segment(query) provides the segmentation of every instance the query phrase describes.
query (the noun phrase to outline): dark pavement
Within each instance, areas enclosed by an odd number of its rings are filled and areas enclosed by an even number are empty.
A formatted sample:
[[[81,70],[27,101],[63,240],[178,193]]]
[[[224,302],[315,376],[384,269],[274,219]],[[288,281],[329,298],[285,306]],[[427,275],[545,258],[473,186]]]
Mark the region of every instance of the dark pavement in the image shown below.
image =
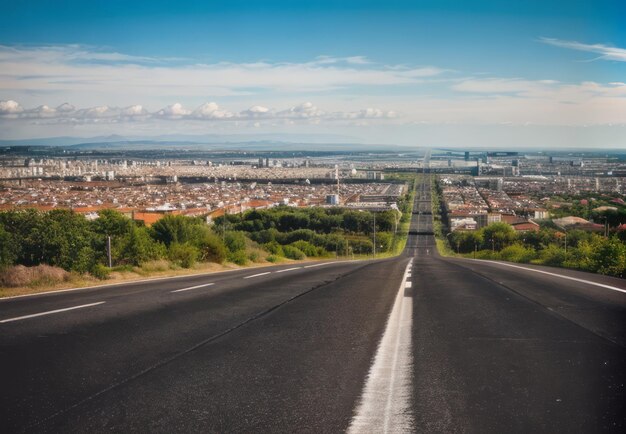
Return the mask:
[[[409,261],[413,261],[411,287],[402,291],[412,304],[410,364],[411,392],[405,396],[415,432],[621,432],[624,428],[625,326],[626,294],[608,287],[626,289],[625,281],[584,273],[527,266],[549,274],[489,262],[440,258],[433,243],[429,182],[419,185],[407,248],[401,257],[378,261],[332,262],[321,265],[295,264],[0,300],[0,431],[11,432],[343,432],[350,426]],[[40,317],[28,315],[57,311]],[[570,276],[569,280],[551,274]]]

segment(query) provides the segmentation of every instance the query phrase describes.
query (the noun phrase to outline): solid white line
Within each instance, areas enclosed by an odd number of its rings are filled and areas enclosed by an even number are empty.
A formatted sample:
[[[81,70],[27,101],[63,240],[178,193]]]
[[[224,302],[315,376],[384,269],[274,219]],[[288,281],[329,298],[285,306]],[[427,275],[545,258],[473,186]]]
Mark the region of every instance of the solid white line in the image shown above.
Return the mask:
[[[575,281],[609,289],[621,292],[626,294],[626,290],[612,286],[591,281],[587,280],[563,275],[540,270],[533,269],[529,268],[501,262],[489,260],[476,260],[478,261],[487,262],[495,264],[524,270],[539,273],[561,278],[563,279]]]
[[[302,267],[293,267],[295,268],[290,268],[276,271],[275,273],[281,273],[295,270],[304,268]]]
[[[16,321],[31,318],[47,315],[78,309],[85,308],[98,305],[105,303],[105,301],[101,301],[103,302],[99,302],[66,308],[49,311],[28,315],[12,318],[1,320],[0,319],[0,323],[4,323]]]
[[[263,272],[265,273],[260,273],[248,276],[243,277],[243,279],[247,279],[261,276],[266,275],[272,273],[270,272]]]
[[[211,286],[215,284],[213,283],[207,283],[209,284],[205,284],[189,287],[171,291],[171,293],[174,293],[186,291],[203,287]]]
[[[340,261],[331,261],[333,262],[328,262],[316,264],[305,266],[303,267],[306,268],[310,268],[322,266],[332,264],[339,262]]]
[[[348,429],[347,433],[387,433],[414,432],[414,424],[411,412],[410,398],[411,394],[412,345],[411,336],[413,303],[412,298],[406,297],[404,291],[408,270],[407,266],[382,338],[380,342],[356,411]]]

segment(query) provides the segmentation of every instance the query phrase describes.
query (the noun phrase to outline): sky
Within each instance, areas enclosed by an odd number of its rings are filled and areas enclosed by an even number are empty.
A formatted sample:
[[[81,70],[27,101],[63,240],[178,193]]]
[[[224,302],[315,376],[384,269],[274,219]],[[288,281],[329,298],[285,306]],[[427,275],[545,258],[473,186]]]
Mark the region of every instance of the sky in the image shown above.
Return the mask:
[[[87,137],[100,135],[155,136],[166,134],[282,134],[291,138],[300,134],[334,136],[361,143],[445,146],[626,148],[626,2],[618,0],[508,1],[466,0],[360,1],[160,1],[109,1],[30,0],[26,2],[1,2],[3,24],[0,28],[0,140],[61,136]]]

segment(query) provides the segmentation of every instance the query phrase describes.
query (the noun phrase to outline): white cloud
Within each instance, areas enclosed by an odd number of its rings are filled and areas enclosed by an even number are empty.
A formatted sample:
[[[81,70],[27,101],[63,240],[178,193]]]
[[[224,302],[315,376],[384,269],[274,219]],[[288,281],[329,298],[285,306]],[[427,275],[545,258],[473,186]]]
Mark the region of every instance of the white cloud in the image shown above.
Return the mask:
[[[321,117],[325,115],[324,111],[318,109],[315,105],[310,102],[307,102],[291,107],[289,109],[278,112],[278,117],[289,118],[302,118]]]
[[[562,48],[570,49],[587,52],[595,53],[601,55],[594,60],[600,59],[626,62],[626,49],[600,44],[587,44],[574,41],[558,40],[560,39],[541,37],[540,41],[546,44]]]
[[[123,108],[112,107],[105,105],[81,109],[77,109],[69,103],[65,103],[55,108],[43,105],[25,111],[16,101],[0,101],[0,115],[4,114],[5,119],[10,113],[11,119],[37,120],[47,120],[51,122],[80,124],[94,122],[106,122],[115,123],[140,120],[145,121],[161,119],[192,121],[216,121],[288,120],[290,125],[295,121],[319,122],[324,121],[329,122],[359,119],[390,119],[396,117],[396,112],[373,108],[369,108],[356,111],[334,112],[328,112],[320,109],[311,102],[305,102],[283,110],[277,110],[261,105],[255,105],[239,112],[235,112],[224,109],[214,102],[208,102],[201,105],[192,111],[186,108],[180,103],[174,103],[154,112],[150,112],[142,105],[137,104]]]
[[[213,102],[203,104],[197,108],[192,112],[192,117],[199,119],[230,119],[235,117],[235,114],[229,111],[220,109],[217,103]]]
[[[240,114],[242,117],[253,118],[267,117],[271,117],[274,115],[269,108],[259,105],[255,105],[241,112]]]
[[[186,109],[179,103],[175,103],[162,109],[154,114],[158,117],[174,119],[179,119],[192,113],[191,111]]]
[[[148,114],[148,111],[141,105],[136,105],[128,106],[121,110],[121,114],[124,116],[134,117],[137,116],[144,116]]]
[[[57,116],[57,110],[46,105],[41,105],[33,109],[23,111],[20,116],[24,117],[41,118],[52,118]]]
[[[20,104],[13,100],[0,100],[0,115],[10,115],[20,113],[24,110],[23,109],[20,105]]]

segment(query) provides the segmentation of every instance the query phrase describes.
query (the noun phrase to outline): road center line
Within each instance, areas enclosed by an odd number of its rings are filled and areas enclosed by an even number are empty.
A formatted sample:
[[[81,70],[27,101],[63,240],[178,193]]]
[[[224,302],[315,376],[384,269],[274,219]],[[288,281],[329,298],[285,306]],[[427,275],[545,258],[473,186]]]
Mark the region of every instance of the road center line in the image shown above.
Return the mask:
[[[265,273],[260,273],[248,276],[243,277],[243,279],[248,279],[265,275],[272,273],[270,272],[263,272]]]
[[[205,287],[214,285],[214,283],[208,283],[206,284],[198,285],[190,287],[179,289],[171,291],[171,293],[174,293],[186,291],[195,289]]]
[[[519,266],[511,264],[488,260],[477,260],[480,261],[487,262],[495,264],[524,270],[548,275],[568,280],[575,281],[609,289],[621,292],[626,294],[626,290],[616,287],[587,280],[578,278],[571,277],[563,275],[535,269],[524,267]]]
[[[305,266],[303,267],[306,268],[310,268],[322,266],[333,264],[339,262],[337,261],[331,261],[333,262],[328,262],[316,264]]]
[[[6,323],[31,318],[48,315],[62,312],[74,310],[98,305],[106,303],[102,301],[100,302],[92,303],[83,305],[75,306],[67,308],[59,309],[28,315],[0,320],[0,323]]]
[[[405,296],[405,288],[409,267],[407,266],[382,338],[380,342],[356,411],[347,432],[351,434],[378,432],[382,433],[413,432],[414,430],[410,399],[411,394],[412,344],[411,332],[412,322],[413,298]]]
[[[276,271],[276,273],[281,273],[295,270],[304,268],[302,267],[293,267],[295,268],[290,268]]]

